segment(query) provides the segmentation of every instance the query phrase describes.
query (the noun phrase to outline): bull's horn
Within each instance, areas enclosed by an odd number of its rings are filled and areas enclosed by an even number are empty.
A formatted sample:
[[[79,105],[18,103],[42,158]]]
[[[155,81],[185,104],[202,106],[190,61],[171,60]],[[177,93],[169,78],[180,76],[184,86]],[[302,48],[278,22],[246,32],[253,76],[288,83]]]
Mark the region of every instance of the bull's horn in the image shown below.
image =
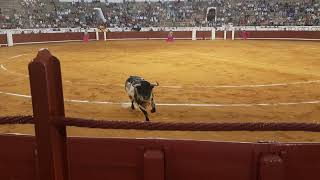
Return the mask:
[[[133,87],[137,87],[142,85],[140,84],[137,84],[133,85]]]
[[[155,84],[150,84],[153,86],[159,86],[159,82],[158,84],[157,80]]]

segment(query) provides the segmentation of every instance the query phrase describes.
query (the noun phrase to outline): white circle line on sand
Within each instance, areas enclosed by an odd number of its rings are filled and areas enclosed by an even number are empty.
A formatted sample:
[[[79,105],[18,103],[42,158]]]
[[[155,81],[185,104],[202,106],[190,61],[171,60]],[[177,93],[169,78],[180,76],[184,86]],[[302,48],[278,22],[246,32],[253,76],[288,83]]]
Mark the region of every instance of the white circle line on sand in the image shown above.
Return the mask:
[[[205,88],[251,88],[268,87],[285,86],[294,85],[305,84],[320,83],[320,80],[311,80],[309,81],[302,81],[287,83],[281,83],[261,84],[255,84],[249,85],[251,84],[243,85],[215,85],[209,86],[211,85],[205,86],[198,86],[196,87]],[[72,84],[84,85],[88,85],[107,86],[111,86],[111,85],[100,83],[87,82],[85,83],[77,82],[73,82],[69,80],[64,81],[64,82]],[[2,64],[0,64],[1,69],[2,69],[10,73],[27,77],[29,77],[30,76],[21,73],[13,72],[15,71],[10,71]],[[165,85],[163,86],[161,85],[158,87],[180,89],[189,87],[193,87],[191,86],[185,86],[179,85],[171,86]],[[8,58],[11,59],[17,58],[28,54],[21,54]],[[125,86],[123,85],[118,85],[121,86]]]
[[[302,81],[287,83],[281,83],[267,84],[243,85],[222,85],[208,86],[204,86],[200,85],[196,87],[205,88],[252,88],[267,87],[286,86],[292,85],[307,84],[320,83],[320,80],[312,80],[308,81]],[[81,82],[73,82],[69,80],[64,81],[64,82],[72,84],[83,85],[87,85],[106,86],[112,86],[109,84],[100,83],[88,82],[83,83]],[[158,86],[161,88],[168,88],[179,89],[191,87],[193,86],[185,86],[177,85],[173,86],[163,85]],[[30,77],[27,75],[8,70],[3,64],[0,64],[1,69],[8,72],[9,73],[18,75],[26,77]],[[125,86],[123,85],[118,85],[121,86]]]
[[[0,64],[1,69],[2,69],[7,72],[13,74],[26,77],[29,77],[29,75],[25,75],[25,74],[12,71],[8,70],[3,64]]]
[[[8,71],[7,68],[6,69],[2,63],[0,66],[3,70]]]
[[[6,94],[4,95],[14,96],[27,98],[31,98],[31,96],[30,95],[26,95],[13,93],[4,92],[0,91],[0,94]]]
[[[9,73],[22,76],[26,77],[30,77],[29,76],[22,73],[20,73],[8,70],[4,65],[5,64],[0,64],[1,69],[3,69],[3,70],[8,72]],[[10,60],[23,56],[28,55],[26,54],[21,54],[19,55],[14,56],[7,58]]]
[[[289,83],[285,83],[267,84],[247,85],[225,85],[207,86],[202,86],[200,85],[196,87],[205,88],[252,88],[267,87],[286,86],[292,85],[307,84],[320,83],[320,80],[312,80],[308,81],[302,81]],[[66,81],[64,81],[64,82],[72,84],[81,85],[88,85],[107,86],[115,86],[110,84],[97,83],[93,83],[89,82],[85,83],[77,82],[72,82],[68,80]],[[183,86],[179,85],[173,86],[164,85],[160,85],[159,88],[168,88],[179,89],[191,87],[195,87],[193,86]],[[125,86],[123,85],[117,85],[120,86]]]
[[[14,59],[28,54],[21,54],[19,55],[18,55],[8,58],[9,59]]]
[[[190,103],[158,103],[155,105],[160,106],[176,106],[195,107],[244,107],[263,106],[283,106],[294,105],[313,104],[320,104],[320,100],[311,100],[313,101],[294,102],[290,102],[270,103],[258,103],[248,104],[244,103],[238,104],[217,104],[209,103],[205,104],[205,103],[200,104]],[[68,102],[75,103],[94,104],[116,105],[130,105],[130,103],[126,102],[118,102],[100,101],[80,100],[74,100],[66,99],[63,101]],[[29,98],[30,100],[31,96],[29,95],[25,95],[21,94],[4,92],[0,91],[0,94],[8,95],[13,96],[27,98]]]

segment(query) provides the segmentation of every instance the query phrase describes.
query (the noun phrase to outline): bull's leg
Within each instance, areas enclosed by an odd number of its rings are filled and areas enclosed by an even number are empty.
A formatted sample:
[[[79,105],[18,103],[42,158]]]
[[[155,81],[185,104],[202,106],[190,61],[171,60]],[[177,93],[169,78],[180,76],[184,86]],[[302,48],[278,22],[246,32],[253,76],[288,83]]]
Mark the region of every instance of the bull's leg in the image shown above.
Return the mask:
[[[134,104],[134,98],[131,98],[133,97],[129,95],[129,97],[131,101],[131,109],[134,110],[135,108],[133,102]]]
[[[153,97],[151,100],[151,107],[152,105],[151,113],[155,113],[156,111],[155,103],[154,102]]]
[[[146,110],[140,107],[139,106],[140,109],[143,113],[146,119],[144,120],[149,121],[148,114]]]

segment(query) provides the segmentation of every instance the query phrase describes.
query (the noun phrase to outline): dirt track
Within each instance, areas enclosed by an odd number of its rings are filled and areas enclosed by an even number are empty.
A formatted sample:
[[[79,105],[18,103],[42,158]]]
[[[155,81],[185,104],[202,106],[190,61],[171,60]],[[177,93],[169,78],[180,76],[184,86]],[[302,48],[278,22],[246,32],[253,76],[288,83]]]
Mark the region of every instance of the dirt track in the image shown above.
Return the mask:
[[[5,92],[29,95],[29,83],[27,75],[27,64],[36,55],[36,51],[43,47],[48,47],[51,52],[61,60],[65,99],[117,102],[129,102],[123,87],[124,82],[129,75],[139,75],[150,81],[158,81],[161,85],[154,91],[157,103],[179,104],[184,106],[157,106],[157,113],[151,115],[152,121],[216,122],[320,122],[320,103],[308,104],[299,104],[303,102],[320,101],[320,64],[319,43],[315,42],[281,41],[177,41],[171,44],[160,41],[121,41],[105,44],[104,42],[51,44],[20,46],[0,49],[0,62],[3,66],[0,70],[0,92]],[[235,140],[248,141],[268,140],[291,141],[320,141],[320,133],[275,132],[265,133],[241,132],[221,133],[159,132],[100,130],[93,130],[74,128],[69,128],[69,134],[74,135],[142,137],[162,137],[191,139]],[[143,120],[142,112],[130,110],[127,106],[115,105],[87,104],[66,102],[66,116],[100,119]],[[30,99],[0,94],[0,115],[32,114]],[[0,126],[0,132],[34,133],[31,126],[14,126]],[[213,104],[220,107],[190,107],[185,104]]]

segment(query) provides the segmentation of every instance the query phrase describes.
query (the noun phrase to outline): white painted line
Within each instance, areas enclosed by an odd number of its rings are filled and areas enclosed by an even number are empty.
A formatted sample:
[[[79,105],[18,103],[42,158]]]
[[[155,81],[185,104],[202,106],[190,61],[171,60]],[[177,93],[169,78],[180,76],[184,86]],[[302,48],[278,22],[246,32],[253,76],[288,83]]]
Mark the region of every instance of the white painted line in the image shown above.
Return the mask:
[[[305,84],[309,84],[320,83],[320,80],[313,80],[309,81],[302,81],[287,83],[279,83],[269,84],[265,84],[239,85],[221,85],[203,86],[198,86],[196,87],[205,88],[251,88],[268,87],[285,86],[294,85]],[[64,81],[64,82],[72,84],[81,85],[87,85],[106,86],[112,86],[112,85],[100,83],[87,82],[81,83],[83,82],[73,82],[68,80]],[[160,85],[159,88],[168,88],[179,89],[191,87],[195,87],[193,86],[180,86],[182,85],[172,86]],[[24,74],[11,71],[9,71],[6,67],[1,64],[0,67],[4,70],[10,73],[26,77],[30,77],[29,76]],[[119,85],[120,87],[125,86],[123,85]]]
[[[85,100],[66,100],[70,102],[84,103],[89,103],[89,101]]]
[[[211,85],[205,86],[198,86],[196,87],[205,88],[254,88],[265,87],[284,86],[294,85],[305,84],[320,83],[320,80],[311,80],[309,81],[302,81],[287,83],[282,83],[262,84],[255,84],[249,85],[251,84],[243,85],[215,85],[209,86]],[[107,86],[112,86],[107,84],[102,83],[84,82],[85,83],[79,82],[72,82],[69,80],[64,81],[64,82],[73,84],[84,85],[88,85]],[[15,71],[10,71],[2,64],[0,65],[1,69],[2,69],[10,73],[27,77],[29,77],[30,76],[21,73],[13,72]],[[177,85],[175,86],[169,86],[163,85],[165,86],[159,86],[161,89],[161,87],[168,88],[172,88],[177,89],[190,87],[188,86]],[[23,54],[15,56],[9,58],[9,59],[13,59],[28,54]],[[124,85],[120,85],[118,86],[122,86]]]
[[[247,85],[225,85],[209,86],[196,86],[198,87],[202,87],[206,88],[204,87],[211,88],[244,88],[248,87],[252,88],[259,87],[266,87],[281,86],[296,85],[301,84],[305,84],[320,83],[320,80],[313,80],[309,81],[301,81],[289,83],[281,83],[267,84],[263,84]]]
[[[282,83],[266,84],[240,85],[226,85],[200,86],[202,85],[196,87],[205,88],[254,88],[265,87],[284,86],[294,85],[305,84],[320,83],[320,80],[313,80],[309,81],[301,81],[289,83]],[[66,80],[68,81],[64,81],[64,82],[81,85],[88,85],[107,86],[113,86],[110,84],[97,83],[83,82],[85,83],[77,82],[73,82]],[[182,85],[172,86],[160,85],[159,88],[163,87],[166,88],[174,88],[178,89],[182,88],[195,87],[193,86],[180,86]],[[120,86],[125,86],[123,85],[117,85]]]
[[[128,104],[132,104],[130,103],[118,103],[110,102],[96,101],[92,101],[88,103],[97,104],[104,104],[113,105],[116,104],[114,105]]]
[[[77,82],[72,82],[68,80],[67,80],[63,82],[69,83],[81,85],[90,85],[105,86],[114,86],[110,84],[97,83],[83,82],[85,83]],[[158,87],[173,88],[184,88],[181,86],[160,86]],[[124,87],[124,84],[118,84],[118,86],[123,87]]]
[[[3,64],[0,65],[1,69],[2,69],[8,72],[9,73],[22,76],[26,77],[30,77],[29,76],[22,73],[18,73],[13,71],[8,70]],[[9,60],[17,58],[28,54],[21,54],[19,55],[18,55],[8,58]]]
[[[79,85],[91,85],[104,86],[108,86],[108,84],[99,83],[87,82],[82,82],[84,83],[80,82],[73,82],[69,80],[67,80],[63,82]],[[123,86],[125,85],[120,85]]]
[[[205,104],[185,103],[157,103],[158,106],[175,106],[194,107],[243,107],[262,106],[284,106],[293,105],[312,104],[320,104],[320,100],[315,100],[311,101],[293,102],[268,103],[255,103],[249,104],[251,103],[245,104],[247,103],[235,104],[217,104],[209,103]],[[123,102],[117,102],[103,101],[99,101],[79,100],[72,100],[66,99],[63,101],[68,102],[75,103],[94,104],[116,105],[128,105],[131,103]],[[31,98],[31,96],[29,95],[25,95],[21,94],[4,92],[0,91],[0,94],[5,94],[5,95],[21,97],[26,98]]]
[[[4,92],[0,91],[0,94],[6,94],[4,95],[14,96],[27,98],[31,98],[31,96],[30,95],[26,95],[13,93]]]
[[[291,40],[306,41],[319,41],[320,39],[312,39],[298,38],[248,38],[246,39],[253,40]]]
[[[212,103],[204,104],[197,104],[191,103],[193,104],[181,103],[158,103],[155,105],[160,106],[174,106],[193,107],[244,107],[263,106],[284,106],[293,105],[312,104],[320,104],[320,100],[318,101],[311,101],[299,102],[295,102],[275,103],[264,103],[248,104],[242,103],[244,104],[210,104]],[[65,100],[65,102],[74,102],[78,103],[95,104],[117,105],[130,105],[131,103],[122,102],[118,102],[98,101],[92,101],[74,100]]]
[[[2,69],[8,72],[9,73],[21,76],[28,77],[30,76],[28,75],[26,75],[22,73],[18,73],[13,71],[9,71],[3,64],[0,65],[1,69]]]
[[[21,55],[17,55],[9,58],[10,59],[14,59],[28,54],[19,54]]]
[[[6,135],[16,135],[21,136],[32,135],[30,134],[15,133],[3,133]]]
[[[172,88],[184,88],[181,86],[159,86],[159,87]]]
[[[8,71],[7,68],[6,68],[1,64],[0,66],[3,70]]]

